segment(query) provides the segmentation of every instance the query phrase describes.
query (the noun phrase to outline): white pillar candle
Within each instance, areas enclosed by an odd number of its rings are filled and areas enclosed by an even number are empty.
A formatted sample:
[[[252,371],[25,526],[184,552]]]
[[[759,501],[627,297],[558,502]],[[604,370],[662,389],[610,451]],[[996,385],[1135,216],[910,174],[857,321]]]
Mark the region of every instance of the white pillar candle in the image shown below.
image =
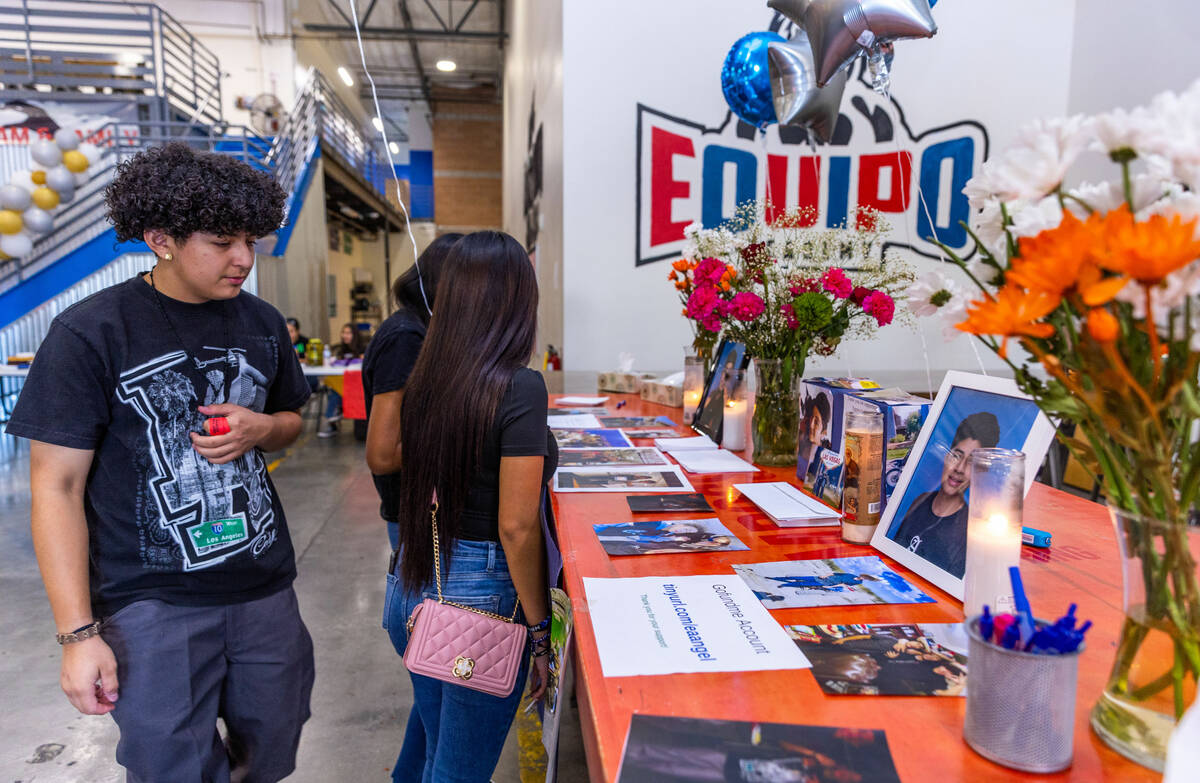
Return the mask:
[[[743,400],[730,400],[725,402],[723,422],[723,437],[722,444],[724,448],[733,451],[738,451],[746,449],[746,436],[748,409],[747,402]]]
[[[1009,572],[1010,566],[1019,566],[1022,542],[1020,525],[1003,513],[994,513],[985,518],[971,518],[968,523],[965,574],[964,614],[968,618],[981,614],[984,604],[988,605],[993,614],[1012,612],[1015,607]]]

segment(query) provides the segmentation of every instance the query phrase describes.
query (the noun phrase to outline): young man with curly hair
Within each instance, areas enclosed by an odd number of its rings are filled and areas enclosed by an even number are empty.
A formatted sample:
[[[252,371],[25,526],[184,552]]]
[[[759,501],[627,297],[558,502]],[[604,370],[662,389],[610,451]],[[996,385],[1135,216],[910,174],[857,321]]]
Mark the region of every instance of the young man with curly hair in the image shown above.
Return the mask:
[[[69,307],[55,319],[40,349],[7,431],[30,440],[33,542],[63,649],[61,685],[72,705],[85,714],[112,714],[121,732],[116,754],[131,781],[277,781],[291,773],[313,682],[312,644],[294,595],[295,560],[284,513],[261,454],[291,445],[301,430],[299,410],[310,394],[280,312],[241,289],[254,264],[254,242],[281,224],[285,193],[271,178],[229,157],[195,151],[179,142],[146,150],[123,163],[106,192],[108,211],[120,241],[143,239],[157,258],[154,268]],[[226,722],[226,740],[217,733],[218,717]]]

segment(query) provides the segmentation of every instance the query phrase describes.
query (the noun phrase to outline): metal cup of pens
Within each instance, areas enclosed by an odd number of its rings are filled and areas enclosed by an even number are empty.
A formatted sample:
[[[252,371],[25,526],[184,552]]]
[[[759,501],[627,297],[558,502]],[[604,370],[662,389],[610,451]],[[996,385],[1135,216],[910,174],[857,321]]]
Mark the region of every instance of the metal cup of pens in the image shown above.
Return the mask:
[[[967,699],[964,738],[968,745],[982,756],[1003,765],[1028,772],[1047,773],[1068,768],[1072,763],[1078,662],[1083,649],[1082,638],[1090,623],[1075,629],[1074,604],[1064,616],[1053,623],[1032,617],[1017,568],[1011,568],[1018,613],[994,618],[988,612],[968,619],[966,626],[969,638]]]

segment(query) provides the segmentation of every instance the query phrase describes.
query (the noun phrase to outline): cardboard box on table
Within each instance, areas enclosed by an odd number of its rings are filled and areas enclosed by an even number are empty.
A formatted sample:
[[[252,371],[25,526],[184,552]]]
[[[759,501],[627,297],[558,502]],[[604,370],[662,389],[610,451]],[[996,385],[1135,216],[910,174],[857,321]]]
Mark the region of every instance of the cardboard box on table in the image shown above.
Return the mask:
[[[807,380],[801,384],[801,429],[798,452],[797,477],[804,489],[834,509],[841,510],[845,478],[845,445],[844,441],[846,414],[852,411],[881,411],[884,415],[884,445],[886,451],[879,509],[881,513],[898,481],[921,426],[928,415],[932,401],[911,395],[899,389],[882,389],[870,379],[832,379],[817,378]],[[826,429],[827,437],[817,444],[806,443],[804,428],[804,400],[823,393],[831,405],[831,423]]]
[[[598,390],[617,393],[629,393],[636,394],[640,393],[645,382],[654,378],[654,374],[646,373],[616,372],[605,372],[599,374],[598,383]]]

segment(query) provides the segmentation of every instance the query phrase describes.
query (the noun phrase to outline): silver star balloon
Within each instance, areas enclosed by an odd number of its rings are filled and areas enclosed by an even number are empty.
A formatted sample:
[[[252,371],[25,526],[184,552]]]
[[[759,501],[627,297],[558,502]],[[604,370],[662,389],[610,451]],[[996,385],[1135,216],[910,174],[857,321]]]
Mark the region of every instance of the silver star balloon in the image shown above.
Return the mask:
[[[845,71],[837,73],[825,87],[818,87],[812,49],[806,33],[802,30],[790,41],[782,43],[770,43],[768,47],[768,71],[776,114],[779,124],[805,126],[819,142],[828,142],[836,127],[840,104],[848,77]]]
[[[932,37],[938,30],[931,13],[929,0],[769,0],[768,5],[784,14],[804,28],[808,35],[816,64],[818,85],[825,86],[837,72],[851,63],[857,56],[877,43],[905,38]]]

